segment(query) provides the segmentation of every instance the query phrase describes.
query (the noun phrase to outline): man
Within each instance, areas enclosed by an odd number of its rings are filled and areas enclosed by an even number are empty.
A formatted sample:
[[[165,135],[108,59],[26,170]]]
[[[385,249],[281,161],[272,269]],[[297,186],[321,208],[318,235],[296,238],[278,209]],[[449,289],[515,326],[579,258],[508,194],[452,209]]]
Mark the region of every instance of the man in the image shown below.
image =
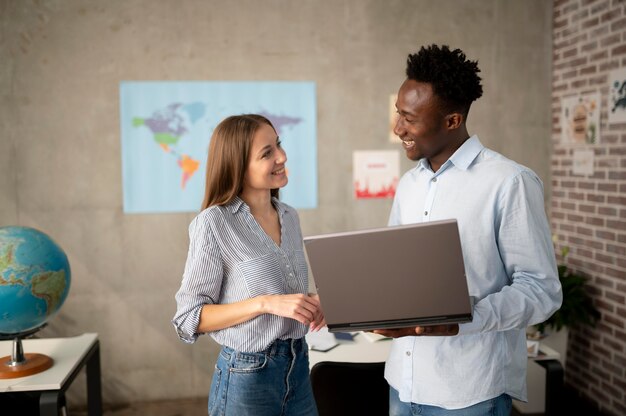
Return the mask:
[[[396,105],[399,116],[394,132],[401,138],[407,157],[417,162],[417,166],[405,174],[399,182],[388,225],[396,225],[453,218],[457,220],[463,249],[469,292],[475,300],[472,323],[374,331],[395,338],[386,366],[385,376],[390,385],[390,414],[394,416],[427,415],[509,415],[511,410],[511,398],[526,400],[526,354],[525,328],[545,320],[560,307],[562,297],[548,223],[545,215],[542,182],[532,171],[483,146],[476,135],[469,137],[466,124],[471,103],[483,95],[477,62],[468,60],[462,51],[431,45],[408,57],[406,79],[399,89]]]

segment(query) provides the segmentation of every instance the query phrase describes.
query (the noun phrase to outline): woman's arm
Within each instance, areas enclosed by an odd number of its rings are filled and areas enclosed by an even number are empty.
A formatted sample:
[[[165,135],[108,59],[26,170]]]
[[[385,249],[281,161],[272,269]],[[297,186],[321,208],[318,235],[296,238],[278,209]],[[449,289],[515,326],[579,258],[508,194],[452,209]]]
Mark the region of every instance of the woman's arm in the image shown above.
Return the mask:
[[[203,304],[197,329],[197,333],[202,333],[214,331],[230,327],[252,319],[264,313],[268,313],[296,320],[306,325],[319,319],[320,305],[318,297],[301,294],[291,294],[287,295],[270,295],[260,296],[229,304]]]

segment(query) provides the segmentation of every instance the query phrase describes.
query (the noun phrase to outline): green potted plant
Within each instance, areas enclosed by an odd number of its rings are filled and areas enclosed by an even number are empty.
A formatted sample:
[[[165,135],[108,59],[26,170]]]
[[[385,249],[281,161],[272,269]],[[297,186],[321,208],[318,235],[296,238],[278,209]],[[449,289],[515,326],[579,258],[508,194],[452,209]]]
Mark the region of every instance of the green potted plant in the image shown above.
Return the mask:
[[[587,278],[579,273],[573,272],[566,266],[565,262],[570,248],[565,246],[561,251],[561,261],[558,265],[558,274],[562,286],[563,296],[562,306],[547,320],[528,329],[527,334],[530,345],[534,345],[537,351],[547,347],[560,355],[559,359],[564,367],[567,360],[568,328],[580,325],[594,325],[601,315],[594,305],[586,286]],[[545,375],[545,370],[529,363],[527,375],[528,395],[528,403],[516,402],[516,408],[520,409],[522,413],[545,413],[544,400],[541,391],[538,386],[542,385],[540,381]],[[533,356],[529,348],[529,358]]]

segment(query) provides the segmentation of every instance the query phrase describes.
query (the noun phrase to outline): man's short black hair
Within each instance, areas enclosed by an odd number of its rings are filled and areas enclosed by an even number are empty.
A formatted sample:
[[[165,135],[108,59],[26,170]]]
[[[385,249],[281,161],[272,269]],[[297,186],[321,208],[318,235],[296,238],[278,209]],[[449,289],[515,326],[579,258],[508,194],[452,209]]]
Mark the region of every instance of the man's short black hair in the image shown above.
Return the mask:
[[[431,84],[435,95],[440,99],[443,106],[442,110],[448,112],[459,111],[467,117],[471,103],[482,96],[481,78],[477,75],[480,71],[476,61],[466,60],[466,55],[459,49],[450,50],[447,45],[439,46],[433,44],[427,47],[421,47],[418,53],[409,55],[407,61],[406,76],[412,80]]]

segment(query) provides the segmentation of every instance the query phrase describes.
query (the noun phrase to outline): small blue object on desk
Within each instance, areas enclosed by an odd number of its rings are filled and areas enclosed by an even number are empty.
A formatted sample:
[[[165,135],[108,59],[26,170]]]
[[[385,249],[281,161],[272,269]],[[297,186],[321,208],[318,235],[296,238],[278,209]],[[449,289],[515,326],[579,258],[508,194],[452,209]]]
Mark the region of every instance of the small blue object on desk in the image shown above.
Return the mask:
[[[342,340],[353,341],[354,334],[353,333],[345,332],[335,332],[334,335],[337,340]]]

